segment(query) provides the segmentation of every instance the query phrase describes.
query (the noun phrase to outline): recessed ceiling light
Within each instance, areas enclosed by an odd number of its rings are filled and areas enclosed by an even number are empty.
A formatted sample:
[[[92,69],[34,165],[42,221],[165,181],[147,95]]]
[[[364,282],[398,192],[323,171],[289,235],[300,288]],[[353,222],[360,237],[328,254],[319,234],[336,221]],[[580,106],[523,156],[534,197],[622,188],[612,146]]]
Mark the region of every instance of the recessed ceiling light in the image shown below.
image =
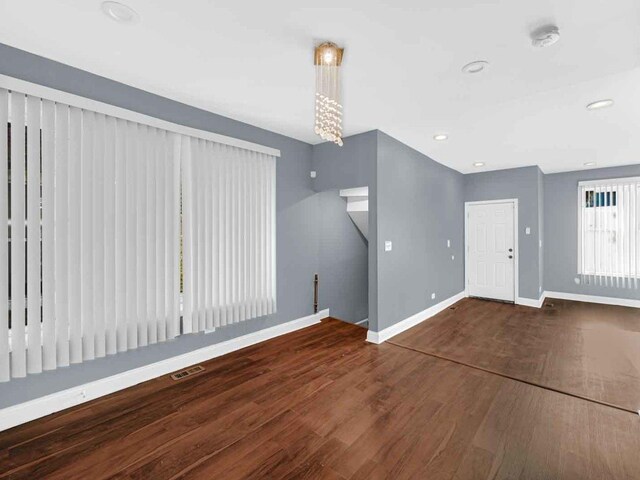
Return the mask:
[[[139,19],[139,15],[134,10],[127,6],[121,3],[113,1],[104,1],[101,6],[103,12],[112,19],[118,22],[123,23],[136,23]]]
[[[592,162],[588,162],[584,163],[584,166],[595,166],[596,164],[596,162],[590,161]]]
[[[468,64],[462,67],[462,72],[469,74],[474,74],[482,72],[490,64],[486,61],[478,60],[480,61],[475,61]]]
[[[555,26],[545,26],[537,30],[532,33],[532,44],[534,47],[541,48],[547,47],[557,43],[560,38],[560,34],[558,28]]]
[[[602,100],[596,101],[591,103],[586,106],[587,109],[592,110],[605,108],[610,107],[615,103],[612,99],[604,99]]]
[[[473,163],[473,166],[476,167],[481,167],[485,166],[485,163],[483,162],[477,162]]]
[[[448,135],[446,134],[437,134],[432,138],[437,141],[443,141],[448,139]]]

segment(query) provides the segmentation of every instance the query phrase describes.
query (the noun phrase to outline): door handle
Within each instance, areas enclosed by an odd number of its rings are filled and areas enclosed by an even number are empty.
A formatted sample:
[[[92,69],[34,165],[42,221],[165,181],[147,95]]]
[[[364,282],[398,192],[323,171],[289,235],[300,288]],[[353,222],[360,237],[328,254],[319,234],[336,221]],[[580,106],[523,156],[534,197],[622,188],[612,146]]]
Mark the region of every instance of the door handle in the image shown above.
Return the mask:
[[[511,252],[514,250],[511,248],[509,248],[508,251]]]
[[[514,257],[511,255],[509,255],[508,258],[511,259]]]

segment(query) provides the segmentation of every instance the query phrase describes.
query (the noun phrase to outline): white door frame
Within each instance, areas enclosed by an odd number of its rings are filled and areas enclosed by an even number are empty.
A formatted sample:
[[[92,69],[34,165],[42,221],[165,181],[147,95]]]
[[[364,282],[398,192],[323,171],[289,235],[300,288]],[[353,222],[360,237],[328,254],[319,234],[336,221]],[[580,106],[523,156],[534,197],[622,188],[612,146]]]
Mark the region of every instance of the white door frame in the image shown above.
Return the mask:
[[[469,246],[468,241],[468,228],[469,206],[508,203],[513,204],[514,210],[514,247],[515,251],[514,260],[514,304],[520,304],[519,291],[519,254],[520,250],[518,233],[519,229],[518,224],[518,198],[512,198],[510,199],[504,199],[485,201],[477,201],[465,202],[464,230],[465,240],[464,252],[465,254],[465,296],[468,296],[468,285],[469,259],[468,250]]]

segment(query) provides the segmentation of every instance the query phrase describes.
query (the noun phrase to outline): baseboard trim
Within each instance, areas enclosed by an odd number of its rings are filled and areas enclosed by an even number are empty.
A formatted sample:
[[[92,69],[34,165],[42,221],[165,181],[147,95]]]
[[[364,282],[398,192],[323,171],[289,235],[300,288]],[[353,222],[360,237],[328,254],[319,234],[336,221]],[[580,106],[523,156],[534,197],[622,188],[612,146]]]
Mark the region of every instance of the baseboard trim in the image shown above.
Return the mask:
[[[329,308],[314,314],[219,343],[161,361],[88,383],[5,408],[0,410],[0,431],[31,421],[130,387],[143,382],[162,376],[195,364],[209,360],[258,343],[317,324],[323,319],[329,317]]]
[[[541,308],[543,304],[546,297],[546,292],[543,292],[539,299],[538,300],[521,297],[516,298],[516,304],[530,307],[535,308]]]
[[[378,332],[368,330],[367,335],[367,341],[371,343],[378,344],[382,343],[424,321],[432,317],[465,297],[465,292],[463,291],[440,302],[397,323]]]
[[[640,300],[611,297],[598,296],[561,292],[545,291],[546,298],[551,298],[568,300],[591,303],[631,307],[636,308],[640,308]]]
[[[355,323],[357,325],[361,325],[367,322],[368,322],[368,318],[366,318],[362,320]]]

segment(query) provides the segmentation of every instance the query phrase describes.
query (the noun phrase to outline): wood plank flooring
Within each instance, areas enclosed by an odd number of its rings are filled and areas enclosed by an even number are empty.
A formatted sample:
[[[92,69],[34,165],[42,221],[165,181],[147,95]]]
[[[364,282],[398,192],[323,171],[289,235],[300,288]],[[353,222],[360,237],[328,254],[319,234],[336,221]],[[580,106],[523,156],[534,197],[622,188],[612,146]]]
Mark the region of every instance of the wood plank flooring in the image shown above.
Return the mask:
[[[529,382],[621,407],[636,413],[640,408],[640,309],[551,299],[547,299],[543,308],[539,309],[468,298],[459,302],[451,308],[391,340],[395,344],[483,368]]]
[[[330,319],[318,325],[203,363],[207,371],[176,382],[165,376],[69,410],[0,433],[0,478],[25,479],[105,479],[109,478],[170,479],[314,478],[333,479],[640,479],[640,421],[637,415],[533,386],[389,344],[376,346],[365,342],[365,329]]]

